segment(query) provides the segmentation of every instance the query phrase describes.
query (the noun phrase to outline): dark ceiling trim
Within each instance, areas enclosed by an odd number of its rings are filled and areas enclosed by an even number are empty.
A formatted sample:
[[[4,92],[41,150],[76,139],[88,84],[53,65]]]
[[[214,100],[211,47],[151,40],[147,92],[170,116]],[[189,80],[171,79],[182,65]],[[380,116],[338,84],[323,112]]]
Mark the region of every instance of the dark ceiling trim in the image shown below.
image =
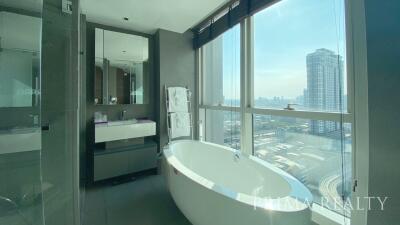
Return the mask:
[[[194,35],[193,42],[193,46],[196,50],[201,47],[207,43],[211,41],[232,27],[238,24],[247,17],[254,15],[257,12],[281,0],[237,0],[235,1],[231,1],[219,9],[212,15],[192,29]]]
[[[230,7],[234,2],[239,1],[237,0],[230,0],[230,1],[222,5],[221,7],[214,11],[214,12],[199,23],[192,27],[190,30],[194,32],[199,28],[208,26],[208,23],[217,15],[224,11],[225,9]]]

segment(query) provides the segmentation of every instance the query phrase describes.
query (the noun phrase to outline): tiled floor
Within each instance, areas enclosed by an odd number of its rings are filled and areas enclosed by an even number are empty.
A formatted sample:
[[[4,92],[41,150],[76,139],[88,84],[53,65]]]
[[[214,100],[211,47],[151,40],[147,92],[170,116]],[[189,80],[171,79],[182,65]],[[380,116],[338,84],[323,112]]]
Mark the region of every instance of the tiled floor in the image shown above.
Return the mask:
[[[190,225],[190,223],[176,206],[166,187],[164,179],[161,175],[154,175],[140,178],[134,181],[112,186],[111,184],[105,185],[99,185],[86,190],[83,217],[83,225]]]
[[[164,179],[161,175],[153,175],[140,178],[134,181],[117,185],[106,184],[100,185],[87,189],[85,193],[85,203],[83,211],[83,225],[192,225],[180,211],[175,204],[167,189]],[[314,223],[312,225],[318,225]]]

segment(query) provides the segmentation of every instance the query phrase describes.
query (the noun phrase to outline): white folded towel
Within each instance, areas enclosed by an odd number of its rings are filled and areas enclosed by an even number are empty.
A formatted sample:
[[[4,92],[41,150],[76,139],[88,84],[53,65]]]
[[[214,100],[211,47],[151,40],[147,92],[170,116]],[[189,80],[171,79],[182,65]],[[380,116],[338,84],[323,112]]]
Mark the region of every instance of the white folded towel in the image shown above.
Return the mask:
[[[172,113],[170,114],[171,132],[171,138],[186,137],[191,135],[191,131],[190,126],[191,126],[190,121],[190,114],[188,113],[178,112],[176,113]]]
[[[169,112],[188,112],[188,93],[186,88],[182,87],[169,87],[168,90],[169,104],[168,102]]]

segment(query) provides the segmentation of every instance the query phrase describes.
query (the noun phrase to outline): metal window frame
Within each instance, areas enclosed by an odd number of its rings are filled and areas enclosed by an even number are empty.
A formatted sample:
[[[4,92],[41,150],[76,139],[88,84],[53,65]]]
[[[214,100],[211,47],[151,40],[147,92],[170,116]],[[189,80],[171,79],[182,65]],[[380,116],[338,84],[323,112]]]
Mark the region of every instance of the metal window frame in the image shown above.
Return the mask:
[[[354,119],[353,115],[354,107],[354,92],[352,89],[354,85],[354,75],[350,51],[351,31],[349,33],[349,28],[346,28],[347,50],[347,74],[348,112],[343,113],[339,112],[309,111],[305,110],[290,110],[267,108],[258,108],[254,106],[254,31],[254,17],[248,17],[240,23],[240,84],[240,106],[236,107],[220,105],[209,105],[204,103],[203,98],[205,93],[204,80],[204,48],[200,48],[196,51],[198,67],[199,93],[199,110],[204,110],[204,113],[199,113],[199,115],[204,114],[206,110],[234,111],[241,113],[241,149],[248,154],[253,154],[253,114],[266,115],[272,115],[277,116],[330,121],[349,123],[353,124]],[[204,124],[205,116],[199,118],[200,122]],[[346,14],[346,25],[348,19]]]
[[[282,109],[262,108],[256,108],[254,105],[254,53],[254,17],[252,16],[245,19],[240,23],[240,56],[241,69],[240,74],[241,79],[240,88],[241,92],[240,107],[221,106],[205,105],[202,100],[204,92],[204,84],[202,80],[204,76],[203,71],[204,61],[203,48],[196,49],[198,56],[199,93],[199,116],[202,121],[206,120],[206,110],[234,111],[241,113],[241,150],[250,154],[254,154],[253,147],[253,114],[269,115],[341,122],[351,124],[352,130],[352,175],[353,183],[357,180],[361,183],[359,179],[363,179],[362,183],[364,187],[360,187],[352,194],[352,201],[355,202],[357,196],[365,196],[368,192],[368,163],[359,160],[368,159],[368,147],[365,143],[357,144],[357,140],[368,138],[368,127],[365,123],[367,117],[367,100],[365,94],[367,90],[366,65],[365,59],[366,55],[365,32],[365,16],[363,13],[364,6],[362,0],[344,0],[345,6],[346,55],[347,85],[347,93],[348,97],[347,108],[347,112],[326,112],[295,110],[291,111]],[[352,214],[350,220],[354,224],[364,224],[367,212],[358,212]],[[323,223],[332,223],[332,221],[321,214],[316,213],[315,217]],[[204,138],[206,129],[203,128]],[[340,224],[338,221],[332,224]],[[358,41],[361,37],[362,41]]]

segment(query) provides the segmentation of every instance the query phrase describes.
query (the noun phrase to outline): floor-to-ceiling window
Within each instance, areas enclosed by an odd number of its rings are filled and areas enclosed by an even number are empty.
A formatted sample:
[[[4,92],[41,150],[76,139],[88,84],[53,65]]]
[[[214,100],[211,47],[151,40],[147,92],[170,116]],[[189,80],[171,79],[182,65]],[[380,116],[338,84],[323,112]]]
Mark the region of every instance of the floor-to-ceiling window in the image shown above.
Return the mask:
[[[254,108],[259,110],[253,115],[254,129],[253,143],[255,155],[271,163],[293,175],[308,187],[314,196],[314,202],[329,207],[341,213],[350,213],[339,204],[335,207],[336,203],[348,198],[351,192],[351,123],[348,104],[348,100],[346,64],[345,19],[344,0],[331,0],[327,1],[313,0],[302,1],[296,0],[285,0],[263,10],[254,15],[254,76]]]
[[[231,142],[237,140],[242,142],[241,150],[252,154],[291,174],[307,186],[314,196],[314,201],[317,205],[345,216],[350,217],[350,209],[345,206],[346,201],[350,201],[352,177],[352,125],[353,117],[352,76],[347,71],[345,15],[345,0],[282,0],[256,13],[235,27],[243,26],[236,45],[226,45],[223,41],[234,33],[234,29],[229,30],[200,49],[201,63],[200,71],[202,96],[200,107],[200,119],[205,120],[203,127],[205,140],[234,147],[240,146],[240,142]],[[221,60],[225,57],[232,60],[232,56],[243,57],[235,65],[237,69],[237,79],[230,83],[222,83],[229,80],[225,68],[231,65],[232,61]],[[231,54],[240,43],[242,54]],[[239,93],[234,95],[229,93],[233,89]],[[252,69],[240,70],[244,65]],[[237,125],[235,130],[231,130],[232,124]],[[244,132],[252,133],[248,135],[240,135]],[[251,54],[243,54],[244,49]],[[208,115],[216,113],[220,117]],[[219,98],[208,99],[215,96]]]
[[[206,140],[214,143],[226,145],[236,149],[240,149],[240,114],[238,110],[240,106],[240,26],[237,25],[217,38],[205,45],[202,50],[203,54],[203,75],[202,79],[203,87],[202,102],[207,108],[204,113],[205,119],[204,134]]]

